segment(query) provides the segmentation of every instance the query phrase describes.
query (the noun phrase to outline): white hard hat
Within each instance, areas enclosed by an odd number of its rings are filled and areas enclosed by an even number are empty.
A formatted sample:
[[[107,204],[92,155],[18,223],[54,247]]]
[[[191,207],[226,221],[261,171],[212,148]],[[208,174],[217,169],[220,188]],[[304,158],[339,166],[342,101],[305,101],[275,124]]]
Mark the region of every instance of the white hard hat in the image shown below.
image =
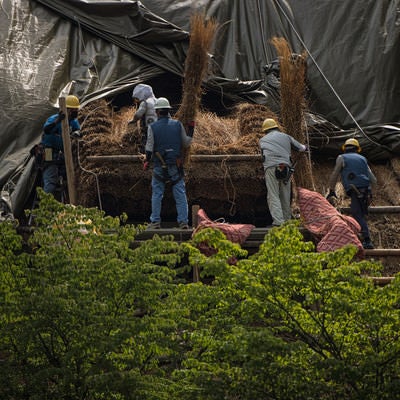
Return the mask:
[[[161,97],[156,100],[154,108],[157,109],[170,109],[171,107],[168,99],[164,97]]]

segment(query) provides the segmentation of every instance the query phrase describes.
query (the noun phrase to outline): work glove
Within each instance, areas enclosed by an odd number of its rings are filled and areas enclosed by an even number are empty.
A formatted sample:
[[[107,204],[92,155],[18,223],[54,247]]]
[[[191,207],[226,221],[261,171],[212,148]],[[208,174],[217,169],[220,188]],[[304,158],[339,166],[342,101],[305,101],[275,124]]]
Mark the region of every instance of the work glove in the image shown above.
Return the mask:
[[[195,121],[192,121],[188,123],[188,130],[187,134],[189,137],[193,137],[195,126]]]
[[[58,114],[58,116],[55,122],[57,123],[63,121],[65,119],[65,115],[61,110]]]
[[[149,166],[149,161],[145,161],[143,164],[143,171],[144,171],[148,170]]]

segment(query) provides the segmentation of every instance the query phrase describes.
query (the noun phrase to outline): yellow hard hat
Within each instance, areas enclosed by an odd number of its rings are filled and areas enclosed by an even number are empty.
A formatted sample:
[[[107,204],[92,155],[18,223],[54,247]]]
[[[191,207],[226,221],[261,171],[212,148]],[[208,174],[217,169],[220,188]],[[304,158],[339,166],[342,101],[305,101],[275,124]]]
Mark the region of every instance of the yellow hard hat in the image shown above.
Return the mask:
[[[278,128],[278,126],[275,120],[271,118],[268,118],[264,120],[262,126],[262,131],[264,132],[273,128]]]
[[[80,108],[80,104],[79,100],[76,96],[72,95],[68,95],[66,98],[66,107],[69,108],[74,109],[78,109]]]
[[[361,150],[361,148],[357,139],[353,138],[350,138],[349,140],[348,138],[342,146],[342,151],[345,151],[346,147],[349,146],[353,146],[357,148],[357,152],[360,152]]]

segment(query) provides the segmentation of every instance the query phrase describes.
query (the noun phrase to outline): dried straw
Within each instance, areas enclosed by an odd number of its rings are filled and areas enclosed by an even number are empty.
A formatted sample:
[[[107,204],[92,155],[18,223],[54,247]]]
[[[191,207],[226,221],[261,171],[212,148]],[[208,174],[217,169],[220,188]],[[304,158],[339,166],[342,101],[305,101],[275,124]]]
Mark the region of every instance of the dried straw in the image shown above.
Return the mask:
[[[279,56],[280,64],[280,80],[281,102],[281,116],[286,132],[302,143],[306,143],[306,138],[304,133],[306,128],[305,124],[304,113],[306,106],[305,96],[306,56],[305,52],[301,55],[294,55],[285,38],[274,37],[271,41],[275,47]],[[311,160],[303,155],[294,154],[293,158],[296,162],[296,172],[295,179],[298,186],[312,190],[316,190],[312,173]]]
[[[209,51],[213,41],[217,25],[214,20],[205,21],[204,15],[196,14],[191,17],[191,29],[190,42],[185,65],[183,89],[182,101],[181,105],[176,114],[176,116],[183,124],[187,129],[189,124],[195,121],[198,111],[200,107],[202,91],[201,85],[208,69],[209,55]],[[188,153],[184,157],[188,159]]]

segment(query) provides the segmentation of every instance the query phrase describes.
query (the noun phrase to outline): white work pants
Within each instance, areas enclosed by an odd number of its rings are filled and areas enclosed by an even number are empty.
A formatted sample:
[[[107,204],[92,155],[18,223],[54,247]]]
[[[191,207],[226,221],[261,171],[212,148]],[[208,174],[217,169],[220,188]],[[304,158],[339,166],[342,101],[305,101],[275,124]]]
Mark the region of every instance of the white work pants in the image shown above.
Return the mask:
[[[273,225],[279,226],[291,218],[291,185],[290,180],[285,185],[282,180],[278,180],[275,175],[275,167],[270,167],[265,170],[265,179],[267,190],[267,199],[269,210],[271,214],[273,221]]]

